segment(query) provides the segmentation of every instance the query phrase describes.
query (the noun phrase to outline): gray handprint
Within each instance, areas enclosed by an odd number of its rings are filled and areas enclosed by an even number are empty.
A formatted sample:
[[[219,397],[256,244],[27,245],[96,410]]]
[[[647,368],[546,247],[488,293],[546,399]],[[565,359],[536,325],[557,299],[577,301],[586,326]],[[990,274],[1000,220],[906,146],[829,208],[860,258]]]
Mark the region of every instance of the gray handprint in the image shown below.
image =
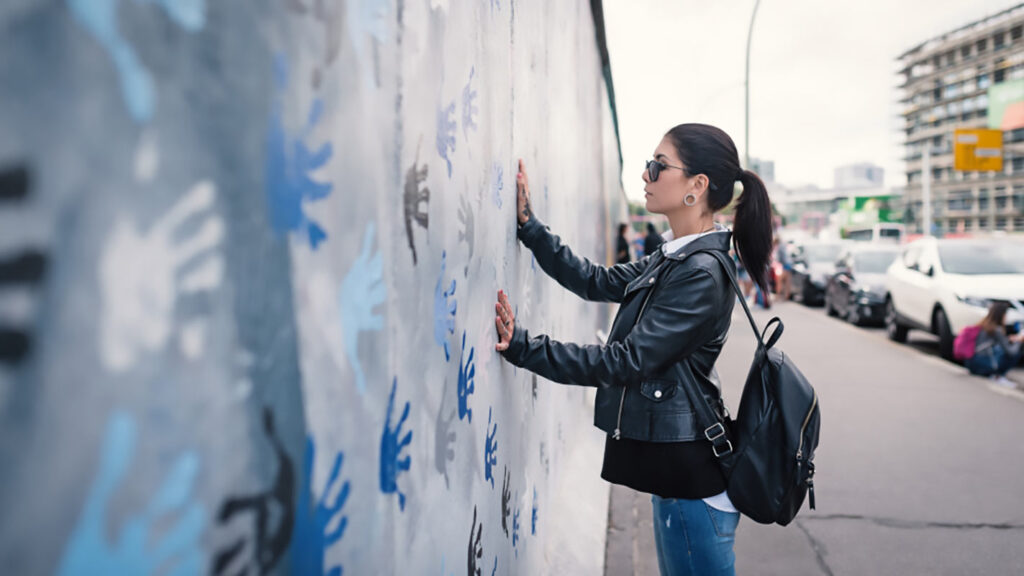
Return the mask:
[[[404,215],[406,234],[414,265],[418,262],[413,232],[413,226],[414,222],[424,229],[428,229],[429,219],[427,208],[430,198],[430,190],[426,186],[421,187],[428,174],[428,166],[424,164],[421,168],[417,168],[419,152],[419,147],[414,162],[407,172],[404,187]],[[421,204],[425,205],[421,211]]]

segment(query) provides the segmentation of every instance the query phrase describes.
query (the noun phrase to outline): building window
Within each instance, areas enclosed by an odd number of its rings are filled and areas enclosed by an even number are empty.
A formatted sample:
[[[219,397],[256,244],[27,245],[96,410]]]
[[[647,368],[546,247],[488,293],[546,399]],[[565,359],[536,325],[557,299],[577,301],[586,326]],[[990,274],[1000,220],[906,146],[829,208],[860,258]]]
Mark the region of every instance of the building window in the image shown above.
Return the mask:
[[[1011,40],[1017,40],[1021,39],[1024,34],[1024,29],[1021,25],[1017,25],[1011,29],[1010,34]]]
[[[970,44],[961,47],[961,57],[962,59],[966,59],[970,57],[971,48]]]
[[[1012,169],[1013,173],[1017,173],[1023,171],[1024,171],[1024,157],[1013,157],[1012,160]]]
[[[994,82],[999,83],[1003,82],[1005,77],[1005,68],[1000,68],[994,71]]]
[[[984,212],[988,210],[989,204],[989,197],[978,197],[978,211]]]
[[[983,90],[988,88],[991,83],[990,78],[988,74],[979,74],[977,84],[979,90]]]
[[[1007,219],[1004,217],[997,217],[995,220],[995,229],[1001,231],[1006,231]]]
[[[1000,196],[995,198],[995,206],[997,211],[1002,211],[1006,209],[1008,198],[1004,196]]]
[[[940,168],[933,168],[932,171],[932,180],[936,182],[940,180],[943,172],[944,171]]]
[[[993,42],[993,46],[996,51],[1005,47],[1005,33],[999,32],[994,35]]]
[[[989,220],[987,217],[983,217],[978,220],[977,224],[978,230],[984,231],[989,229]]]
[[[1020,231],[1024,230],[1024,217],[1015,217],[1014,220],[1014,231]]]
[[[976,50],[979,54],[985,52],[987,49],[987,39],[979,39],[976,44]]]

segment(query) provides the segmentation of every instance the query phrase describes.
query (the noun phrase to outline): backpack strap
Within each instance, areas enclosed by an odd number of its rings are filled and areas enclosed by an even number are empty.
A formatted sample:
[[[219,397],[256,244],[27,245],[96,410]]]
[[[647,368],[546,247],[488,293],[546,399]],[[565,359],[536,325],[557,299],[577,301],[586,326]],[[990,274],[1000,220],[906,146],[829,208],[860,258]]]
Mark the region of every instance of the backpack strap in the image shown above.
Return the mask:
[[[734,452],[734,447],[728,436],[729,433],[704,394],[687,386],[683,386],[696,413],[699,426],[704,427],[703,436],[712,444],[713,452],[718,459]],[[766,357],[767,350],[777,342],[783,330],[783,325],[779,317],[774,317],[767,324],[763,333],[759,330],[736,279],[731,264],[720,251],[712,250],[701,250],[711,255],[721,264],[745,312],[758,344],[757,356]],[[774,325],[778,326],[768,338],[768,343],[764,340],[769,328]]]

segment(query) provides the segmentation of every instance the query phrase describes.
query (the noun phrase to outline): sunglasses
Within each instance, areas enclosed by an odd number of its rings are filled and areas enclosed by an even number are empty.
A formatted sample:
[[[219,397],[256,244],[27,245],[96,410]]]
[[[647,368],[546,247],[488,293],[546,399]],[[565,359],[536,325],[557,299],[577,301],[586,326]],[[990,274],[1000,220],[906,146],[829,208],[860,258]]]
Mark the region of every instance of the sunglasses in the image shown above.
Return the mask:
[[[686,174],[692,177],[694,174],[684,167],[669,165],[663,162],[655,160],[648,160],[646,163],[646,168],[650,183],[651,182],[656,182],[662,170],[673,168],[681,170]],[[710,182],[710,190],[716,190],[717,186]]]

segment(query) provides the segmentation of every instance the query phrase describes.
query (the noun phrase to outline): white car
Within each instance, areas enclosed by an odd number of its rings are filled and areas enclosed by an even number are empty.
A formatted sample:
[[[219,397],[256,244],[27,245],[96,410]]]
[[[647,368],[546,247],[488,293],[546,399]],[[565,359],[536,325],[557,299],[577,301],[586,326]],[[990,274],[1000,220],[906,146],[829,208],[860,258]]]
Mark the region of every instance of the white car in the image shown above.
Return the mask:
[[[994,300],[1006,300],[1012,306],[1006,317],[1007,327],[1024,321],[1024,242],[1010,238],[960,239],[938,239],[927,237],[908,244],[886,272],[886,290],[885,322],[889,339],[905,343],[909,329],[917,329],[933,333],[939,337],[941,356],[952,360],[953,339],[964,327],[978,323],[986,315],[989,304]]]

